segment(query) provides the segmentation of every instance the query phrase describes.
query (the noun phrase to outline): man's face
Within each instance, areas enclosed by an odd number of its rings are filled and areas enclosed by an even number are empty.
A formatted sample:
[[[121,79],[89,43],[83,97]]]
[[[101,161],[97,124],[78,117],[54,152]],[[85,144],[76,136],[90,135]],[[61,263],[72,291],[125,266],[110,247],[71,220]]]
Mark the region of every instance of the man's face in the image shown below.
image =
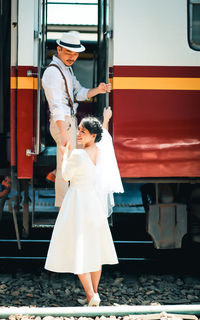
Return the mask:
[[[58,57],[66,66],[70,66],[73,65],[73,64],[77,59],[79,55],[79,53],[72,51],[62,47],[58,46],[57,49]]]

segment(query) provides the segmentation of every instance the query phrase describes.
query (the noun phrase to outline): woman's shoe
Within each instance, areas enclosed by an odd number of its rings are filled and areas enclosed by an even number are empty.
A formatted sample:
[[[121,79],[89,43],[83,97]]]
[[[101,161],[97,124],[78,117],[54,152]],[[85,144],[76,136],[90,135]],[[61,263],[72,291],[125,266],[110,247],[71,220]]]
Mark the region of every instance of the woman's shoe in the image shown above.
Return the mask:
[[[88,304],[88,306],[99,306],[100,302],[101,301],[98,293],[95,293],[93,297],[91,299]]]

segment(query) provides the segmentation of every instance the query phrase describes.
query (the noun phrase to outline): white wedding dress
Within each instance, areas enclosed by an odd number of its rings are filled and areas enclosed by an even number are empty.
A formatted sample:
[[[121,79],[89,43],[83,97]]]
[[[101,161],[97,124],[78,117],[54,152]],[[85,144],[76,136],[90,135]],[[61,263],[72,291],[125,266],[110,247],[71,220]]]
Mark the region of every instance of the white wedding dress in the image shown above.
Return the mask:
[[[115,157],[111,138],[108,132],[104,129],[103,138],[97,145],[99,147],[96,167],[94,165],[86,151],[82,149],[77,149],[73,150],[69,158],[64,157],[62,170],[63,176],[66,181],[70,180],[70,186],[66,194],[56,221],[51,240],[45,265],[45,269],[56,272],[68,272],[76,274],[98,271],[105,264],[117,264],[118,261],[107,218],[111,208],[114,204],[112,196],[113,192],[123,192],[121,181]]]

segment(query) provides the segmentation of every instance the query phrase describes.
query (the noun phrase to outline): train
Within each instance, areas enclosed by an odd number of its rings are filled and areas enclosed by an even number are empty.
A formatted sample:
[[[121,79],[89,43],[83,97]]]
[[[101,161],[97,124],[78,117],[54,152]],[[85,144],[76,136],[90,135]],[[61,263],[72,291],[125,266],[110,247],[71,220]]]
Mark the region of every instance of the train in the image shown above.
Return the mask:
[[[111,81],[112,89],[110,94],[100,95],[92,100],[80,103],[77,116],[79,120],[85,115],[92,114],[102,119],[103,107],[111,106],[113,114],[109,129],[112,136],[121,176],[124,186],[125,194],[115,195],[115,212],[122,216],[127,227],[138,229],[129,219],[139,214],[143,217],[142,228],[157,250],[181,248],[185,237],[193,243],[200,243],[200,58],[200,0],[104,0],[70,1],[34,0],[1,0],[1,29],[0,68],[1,72],[0,87],[0,141],[1,145],[0,168],[1,189],[0,194],[0,218],[1,224],[7,211],[13,213],[8,219],[13,220],[15,233],[19,248],[21,248],[20,239],[29,239],[34,228],[53,228],[57,212],[54,203],[54,186],[45,180],[48,172],[54,169],[56,164],[56,156],[55,145],[49,133],[48,108],[41,85],[41,77],[52,56],[56,51],[56,40],[62,32],[73,30],[78,31],[87,51],[82,53],[73,68],[77,77],[84,86],[93,87],[102,82]],[[96,23],[78,23],[74,13],[74,24],[67,18],[72,6],[81,17],[93,6],[96,17]],[[61,13],[66,11],[66,19],[52,23],[48,17],[59,8]],[[116,226],[120,242],[120,228],[120,224]],[[134,236],[132,230],[129,235],[130,243]]]

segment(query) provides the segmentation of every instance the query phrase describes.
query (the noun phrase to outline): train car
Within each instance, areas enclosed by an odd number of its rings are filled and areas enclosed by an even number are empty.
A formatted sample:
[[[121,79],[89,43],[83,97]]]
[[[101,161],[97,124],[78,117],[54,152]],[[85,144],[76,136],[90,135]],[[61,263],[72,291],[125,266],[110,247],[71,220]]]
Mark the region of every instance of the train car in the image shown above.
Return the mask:
[[[194,240],[198,240],[199,218],[199,177],[200,173],[199,150],[200,125],[199,108],[200,40],[200,26],[199,22],[200,8],[200,1],[129,1],[123,2],[114,0],[113,5],[112,73],[113,87],[113,95],[112,100],[114,113],[113,120],[113,138],[121,175],[128,183],[145,183],[141,187],[143,202],[147,216],[147,230],[151,235],[157,248],[177,248],[181,246],[184,235],[189,231]]]
[[[1,192],[0,221],[10,211],[13,216],[14,228],[19,248],[21,248],[20,238],[30,238],[34,228],[53,227],[57,213],[54,203],[54,187],[46,181],[46,174],[55,167],[55,146],[49,132],[48,117],[48,108],[41,85],[42,74],[56,50],[56,40],[62,32],[73,30],[80,32],[81,39],[86,48],[73,68],[78,79],[87,87],[92,87],[103,81],[111,81],[113,90],[109,95],[101,96],[79,105],[78,119],[87,114],[93,114],[101,118],[104,107],[110,105],[113,111],[113,116],[109,129],[112,135],[118,163],[125,190],[124,194],[115,196],[116,207],[114,211],[121,216],[126,228],[133,228],[125,240],[120,233],[119,225],[114,226],[119,242],[128,241],[133,243],[134,235],[145,234],[145,239],[154,244],[156,249],[173,249],[181,248],[185,237],[195,242],[200,242],[200,47],[200,0],[107,0],[73,1],[31,0],[9,0],[1,2],[1,39],[0,134],[0,140],[3,151],[0,156],[1,166],[0,172],[2,185]],[[90,24],[77,22],[75,13],[73,24],[66,14],[63,22],[62,13],[75,7],[84,16],[89,7],[93,6],[96,23]],[[49,16],[59,8],[60,22],[51,23]],[[142,217],[141,232],[134,220],[135,216]]]

